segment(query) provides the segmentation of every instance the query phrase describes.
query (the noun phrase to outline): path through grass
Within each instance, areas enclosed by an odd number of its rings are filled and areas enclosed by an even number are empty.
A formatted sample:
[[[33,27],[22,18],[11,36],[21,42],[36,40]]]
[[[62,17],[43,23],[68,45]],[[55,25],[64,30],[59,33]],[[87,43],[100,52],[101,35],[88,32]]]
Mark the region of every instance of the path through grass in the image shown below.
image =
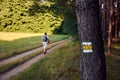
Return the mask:
[[[52,53],[45,57],[37,63],[31,66],[30,68],[26,69],[26,70],[10,80],[80,80],[80,64],[79,59],[80,61],[79,54],[80,56],[79,52],[79,48],[78,44],[66,43],[67,44],[63,46],[65,47],[59,48]],[[113,56],[106,56],[106,64],[107,76],[107,80],[120,80],[120,59]],[[113,52],[116,53],[116,51]],[[118,53],[118,50],[117,51]],[[120,50],[119,51],[120,53]]]
[[[77,56],[79,56],[78,45],[76,44],[72,44],[69,42],[70,43],[65,43],[65,45],[63,47],[59,48],[50,54],[49,54],[42,59],[37,63],[33,65],[29,68],[27,69],[19,75],[18,75],[14,78],[10,80],[80,80],[79,73],[80,75],[79,65],[80,67],[79,63],[79,59],[81,59]]]
[[[41,36],[35,36],[33,37],[28,37],[24,38],[16,39],[12,41],[6,41],[0,40],[0,59],[3,59],[11,56],[16,55],[20,53],[34,48],[38,47],[42,45],[41,42]],[[68,35],[50,35],[50,38],[51,42],[55,42],[69,37]]]

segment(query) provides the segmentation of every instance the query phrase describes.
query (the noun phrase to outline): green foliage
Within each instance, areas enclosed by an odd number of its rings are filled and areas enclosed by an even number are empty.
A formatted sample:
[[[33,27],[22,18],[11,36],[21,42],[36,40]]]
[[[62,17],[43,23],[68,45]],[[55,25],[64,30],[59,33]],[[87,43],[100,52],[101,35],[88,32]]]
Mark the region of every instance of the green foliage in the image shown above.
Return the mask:
[[[70,14],[69,14],[69,16],[65,16],[65,18],[63,23],[63,31],[64,33],[67,33],[71,35],[77,35],[78,32],[77,32],[77,23],[76,23],[77,21],[76,21],[76,17]],[[71,16],[71,17],[70,17]]]
[[[61,26],[57,29],[56,28],[55,33],[59,33],[60,32],[69,34],[75,36],[77,35],[77,22],[75,10],[75,0],[58,0],[52,1],[54,0],[48,0],[54,2],[55,2],[55,4],[51,6],[51,10],[53,8],[52,12],[54,12],[54,14],[61,15],[65,16],[64,17],[64,19]]]
[[[1,13],[0,20],[1,18],[0,23],[1,23],[0,26],[0,31],[4,31],[19,32],[45,32],[52,33],[52,32],[54,29],[59,27],[60,26],[63,19],[61,17],[57,16],[55,16],[51,13],[46,11],[47,12],[42,13],[40,9],[40,4],[38,5],[34,3],[34,1],[21,0],[17,0],[13,1],[15,0],[7,1],[9,0],[5,0],[0,3],[0,15]],[[50,3],[48,3],[49,5],[50,7]],[[48,6],[47,4],[46,6]],[[39,13],[36,13],[37,12]]]
[[[74,34],[76,31],[76,24],[75,20],[76,18],[72,16],[76,16],[75,15],[74,1],[64,0],[59,0],[55,1],[51,0],[47,0],[46,3],[42,3],[41,0],[2,0],[0,3],[0,31],[20,32],[36,32],[34,33],[40,32],[57,33],[67,33]]]

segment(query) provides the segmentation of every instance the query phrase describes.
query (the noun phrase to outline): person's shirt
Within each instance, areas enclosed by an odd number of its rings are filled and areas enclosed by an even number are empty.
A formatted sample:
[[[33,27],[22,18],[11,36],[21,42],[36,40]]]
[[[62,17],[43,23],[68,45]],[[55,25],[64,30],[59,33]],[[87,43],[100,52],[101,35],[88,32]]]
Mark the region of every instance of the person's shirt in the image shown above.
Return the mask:
[[[42,38],[42,42],[47,42],[49,38],[48,35],[43,35]]]

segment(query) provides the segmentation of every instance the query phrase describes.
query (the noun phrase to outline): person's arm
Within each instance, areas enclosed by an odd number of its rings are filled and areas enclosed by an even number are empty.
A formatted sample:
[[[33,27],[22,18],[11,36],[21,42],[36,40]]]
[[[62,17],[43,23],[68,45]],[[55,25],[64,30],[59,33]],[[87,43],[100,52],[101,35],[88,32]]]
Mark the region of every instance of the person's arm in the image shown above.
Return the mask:
[[[50,43],[49,35],[48,37],[47,35],[48,43]]]
[[[43,41],[43,35],[41,38],[41,41]]]
[[[49,36],[47,36],[47,39],[49,39]]]

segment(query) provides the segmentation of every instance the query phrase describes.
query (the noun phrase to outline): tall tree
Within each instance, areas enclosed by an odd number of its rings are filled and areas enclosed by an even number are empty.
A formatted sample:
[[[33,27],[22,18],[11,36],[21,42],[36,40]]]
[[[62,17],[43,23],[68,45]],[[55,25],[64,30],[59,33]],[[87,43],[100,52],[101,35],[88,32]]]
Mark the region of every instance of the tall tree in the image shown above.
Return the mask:
[[[117,1],[119,1],[118,4],[118,21],[120,21],[120,0]],[[120,38],[120,22],[118,22],[118,27],[119,29],[118,31],[119,35],[118,33],[119,40]]]
[[[108,55],[111,54],[111,50],[112,38],[112,29],[113,17],[113,12],[114,4],[114,0],[110,0],[109,5],[110,3],[110,7],[109,14],[110,14],[109,18],[109,22],[108,35]]]
[[[115,33],[115,37],[118,38],[119,30],[119,0],[116,0],[117,9],[116,10],[116,28],[115,31],[116,29]]]
[[[103,22],[102,27],[103,37],[105,43],[107,40],[107,25],[108,27],[107,14],[108,14],[107,11],[107,0],[104,0],[103,15],[103,17],[102,21],[103,19],[102,23]]]
[[[100,15],[99,8],[99,0],[76,0],[76,12],[78,23],[78,32],[80,40],[81,50],[80,49],[81,53],[81,63],[80,61],[81,67],[80,66],[81,71],[81,80],[106,80],[106,71],[105,62],[104,47],[102,38],[101,29]]]

